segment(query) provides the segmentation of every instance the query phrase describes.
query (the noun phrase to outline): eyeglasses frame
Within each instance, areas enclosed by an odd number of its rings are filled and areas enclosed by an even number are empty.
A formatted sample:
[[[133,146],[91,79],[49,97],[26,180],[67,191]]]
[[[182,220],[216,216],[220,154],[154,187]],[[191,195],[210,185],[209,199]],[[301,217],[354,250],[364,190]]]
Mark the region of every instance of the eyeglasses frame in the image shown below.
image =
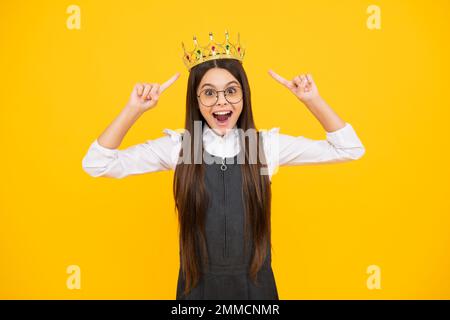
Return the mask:
[[[202,102],[200,98],[200,94],[204,91],[212,88],[206,88],[199,92],[199,95],[197,95],[201,104],[206,107],[211,107],[215,105],[219,99],[219,92],[223,92],[225,100],[229,103],[231,104],[235,104],[240,102],[243,98],[243,94],[240,100],[236,102],[231,103],[233,102],[228,101],[227,96],[225,93],[226,90],[233,87],[237,87],[241,89],[242,92],[242,87],[237,85],[233,85],[228,87],[223,90],[217,90],[213,88],[212,89],[216,91],[216,101],[211,105],[206,105]]]

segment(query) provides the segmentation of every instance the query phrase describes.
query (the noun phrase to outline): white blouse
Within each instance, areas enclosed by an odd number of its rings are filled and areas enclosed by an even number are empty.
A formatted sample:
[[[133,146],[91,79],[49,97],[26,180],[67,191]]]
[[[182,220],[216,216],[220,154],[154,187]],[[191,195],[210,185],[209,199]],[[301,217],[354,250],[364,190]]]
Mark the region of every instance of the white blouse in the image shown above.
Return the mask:
[[[359,159],[364,155],[365,149],[351,124],[345,123],[344,127],[332,132],[326,132],[326,140],[315,140],[300,136],[293,136],[279,133],[280,128],[274,128],[270,130],[261,130],[264,152],[267,160],[269,179],[277,172],[279,166],[285,166],[342,162]],[[166,170],[174,170],[177,164],[182,143],[182,133],[171,129],[164,129],[165,136],[150,140],[143,143],[134,145],[122,150],[106,148],[99,144],[97,139],[93,141],[82,161],[82,167],[91,177],[104,177],[121,178],[131,175],[141,174]],[[238,132],[235,128],[227,132],[223,137],[217,134],[205,123],[203,129],[203,145],[207,152],[218,157],[233,157],[239,153],[240,149]]]

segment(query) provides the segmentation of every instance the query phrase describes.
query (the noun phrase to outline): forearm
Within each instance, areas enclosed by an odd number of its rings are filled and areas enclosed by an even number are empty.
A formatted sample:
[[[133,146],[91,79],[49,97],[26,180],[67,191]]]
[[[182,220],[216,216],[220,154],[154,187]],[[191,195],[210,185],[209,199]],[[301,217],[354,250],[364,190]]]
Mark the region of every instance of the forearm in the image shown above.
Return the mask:
[[[132,108],[128,104],[113,121],[103,132],[97,139],[99,144],[104,147],[112,149],[115,149],[119,147],[124,137],[130,128],[143,113],[136,108]]]
[[[345,126],[345,121],[340,118],[334,111],[325,101],[321,96],[317,98],[304,103],[321,124],[327,132],[332,132],[342,128]]]

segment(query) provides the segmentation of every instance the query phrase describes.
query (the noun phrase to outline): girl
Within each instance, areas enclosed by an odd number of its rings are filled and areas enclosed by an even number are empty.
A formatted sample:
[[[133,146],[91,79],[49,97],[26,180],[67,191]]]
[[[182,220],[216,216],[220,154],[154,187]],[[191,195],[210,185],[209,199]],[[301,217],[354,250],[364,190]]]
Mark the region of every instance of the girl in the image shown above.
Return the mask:
[[[314,115],[326,131],[326,140],[314,140],[299,136],[291,136],[279,133],[279,128],[263,131],[255,130],[248,79],[242,65],[242,61],[237,54],[235,58],[223,57],[211,57],[189,68],[184,134],[167,128],[163,131],[166,135],[122,150],[118,149],[126,133],[137,119],[157,105],[161,93],[178,79],[180,72],[161,85],[154,83],[136,84],[127,104],[118,116],[90,146],[82,162],[83,169],[91,176],[121,178],[132,175],[173,169],[174,173],[173,191],[179,222],[180,263],[176,299],[279,299],[271,262],[271,178],[278,166],[340,162],[359,159],[364,153],[365,149],[351,125],[340,118],[319,95],[315,82],[310,74],[296,76],[290,82],[269,69],[269,74],[277,81],[290,90]],[[251,161],[253,149],[250,143],[252,132],[256,135],[256,144],[259,155],[255,161]],[[202,155],[204,161],[199,161],[198,154]]]

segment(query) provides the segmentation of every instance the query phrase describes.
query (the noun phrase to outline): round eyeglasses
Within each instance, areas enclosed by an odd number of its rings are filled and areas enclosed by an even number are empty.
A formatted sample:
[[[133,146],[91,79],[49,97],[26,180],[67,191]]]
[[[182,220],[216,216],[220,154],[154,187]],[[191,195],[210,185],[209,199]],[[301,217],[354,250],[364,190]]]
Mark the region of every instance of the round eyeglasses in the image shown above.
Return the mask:
[[[212,107],[218,102],[219,92],[223,92],[226,100],[231,104],[235,104],[241,101],[243,96],[241,87],[237,86],[231,86],[223,90],[216,90],[212,88],[207,88],[201,91],[197,96],[202,104],[207,107]]]

